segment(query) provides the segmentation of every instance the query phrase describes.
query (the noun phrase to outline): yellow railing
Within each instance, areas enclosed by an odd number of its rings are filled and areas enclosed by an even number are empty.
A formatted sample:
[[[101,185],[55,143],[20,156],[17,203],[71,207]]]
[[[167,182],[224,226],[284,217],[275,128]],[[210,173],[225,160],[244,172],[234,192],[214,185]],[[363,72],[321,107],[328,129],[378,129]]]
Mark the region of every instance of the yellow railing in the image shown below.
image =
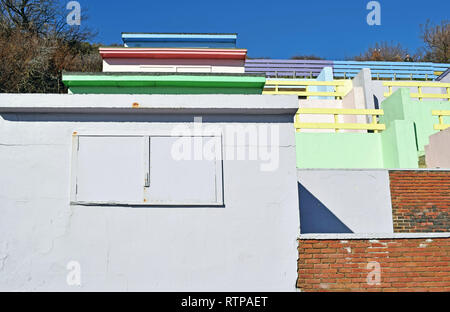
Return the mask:
[[[382,86],[387,86],[389,91],[383,95],[387,97],[393,94],[393,87],[416,87],[418,91],[417,93],[412,93],[409,95],[413,98],[418,98],[420,101],[424,98],[439,99],[446,99],[450,101],[450,83],[432,82],[426,82],[416,81],[412,82],[392,81],[385,81]],[[446,93],[436,94],[438,93],[423,93],[421,89],[425,87],[430,88],[446,88]]]
[[[274,80],[266,79],[265,89],[262,94],[293,94],[302,97],[306,97],[307,99],[311,96],[329,97],[333,97],[337,99],[341,99],[351,90],[352,86],[352,80],[317,81],[313,80]],[[319,87],[324,86],[333,87],[333,91],[325,91],[321,92],[315,91],[309,91],[311,87]]]
[[[444,116],[450,116],[450,110],[433,110],[432,113],[433,116],[437,116],[439,121],[439,124],[435,124],[434,127],[435,130],[446,130],[444,129],[450,128],[450,124],[444,124]]]
[[[302,129],[333,129],[337,132],[340,130],[373,130],[376,134],[381,130],[385,130],[386,126],[383,124],[379,124],[377,120],[377,116],[384,115],[384,111],[381,109],[352,109],[330,108],[300,108],[297,112],[295,118],[295,123],[294,123],[297,133]],[[305,114],[332,115],[334,116],[334,123],[323,123],[319,122],[315,123],[305,123],[299,121],[299,116]],[[339,115],[372,115],[372,123],[339,123]]]

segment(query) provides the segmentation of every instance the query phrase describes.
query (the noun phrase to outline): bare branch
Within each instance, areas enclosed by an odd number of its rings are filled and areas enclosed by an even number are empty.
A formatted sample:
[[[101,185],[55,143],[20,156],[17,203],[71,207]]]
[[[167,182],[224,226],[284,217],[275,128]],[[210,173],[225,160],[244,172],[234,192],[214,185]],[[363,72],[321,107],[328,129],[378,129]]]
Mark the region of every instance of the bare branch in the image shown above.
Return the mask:
[[[443,20],[440,25],[435,25],[428,20],[424,25],[421,25],[421,30],[422,32],[421,37],[425,43],[424,54],[425,54],[424,59],[429,61],[446,63],[450,62],[450,24],[448,20]]]

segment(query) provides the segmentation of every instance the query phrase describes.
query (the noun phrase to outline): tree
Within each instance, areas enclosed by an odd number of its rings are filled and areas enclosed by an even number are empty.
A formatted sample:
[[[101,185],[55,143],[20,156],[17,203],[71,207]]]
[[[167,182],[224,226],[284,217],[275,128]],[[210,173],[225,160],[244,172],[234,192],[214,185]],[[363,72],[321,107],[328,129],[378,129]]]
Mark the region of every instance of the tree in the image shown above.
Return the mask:
[[[409,55],[407,49],[403,48],[400,43],[395,44],[386,42],[379,42],[371,47],[365,52],[359,56],[354,57],[354,60],[359,61],[390,61],[399,62],[404,61],[407,56]]]
[[[9,31],[13,29],[19,29],[26,32],[44,37],[54,37],[64,40],[68,42],[73,41],[84,41],[92,38],[94,34],[81,22],[81,26],[69,25],[66,20],[68,12],[62,2],[57,0],[0,0],[0,31]],[[82,17],[84,22],[87,18],[86,9],[83,9]]]
[[[421,37],[425,43],[423,60],[428,61],[442,63],[450,63],[450,24],[448,20],[443,20],[439,25],[435,25],[428,20],[424,25],[421,25]]]
[[[79,26],[71,26],[66,23],[65,8],[55,0],[0,0],[0,92],[27,93],[61,93],[67,91],[61,80],[61,74],[63,70],[72,71],[101,71],[102,61],[98,51],[98,46],[89,44],[86,40],[93,37],[93,33],[87,28]]]
[[[322,60],[324,59],[320,57],[315,55],[298,55],[291,57],[291,59],[296,60]]]

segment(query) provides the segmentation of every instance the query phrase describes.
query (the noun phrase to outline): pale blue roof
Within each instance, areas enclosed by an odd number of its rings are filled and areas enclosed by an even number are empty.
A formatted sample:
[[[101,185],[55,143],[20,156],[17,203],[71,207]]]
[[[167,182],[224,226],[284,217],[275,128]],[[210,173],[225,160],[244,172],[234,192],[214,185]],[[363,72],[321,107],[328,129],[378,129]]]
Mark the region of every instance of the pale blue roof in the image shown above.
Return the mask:
[[[135,47],[176,47],[185,48],[189,47],[196,48],[236,48],[237,34],[233,33],[130,33],[124,32],[122,35],[122,39],[126,46]]]

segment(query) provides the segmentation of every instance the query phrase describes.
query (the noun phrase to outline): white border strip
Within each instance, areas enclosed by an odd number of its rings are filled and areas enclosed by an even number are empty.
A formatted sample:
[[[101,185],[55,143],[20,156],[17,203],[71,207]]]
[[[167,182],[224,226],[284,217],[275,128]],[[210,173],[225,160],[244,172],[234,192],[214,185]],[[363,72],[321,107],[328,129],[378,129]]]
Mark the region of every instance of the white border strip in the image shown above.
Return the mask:
[[[376,239],[403,239],[426,238],[450,238],[450,232],[443,232],[439,233],[378,233],[370,234],[372,233],[362,234],[300,234],[298,239],[321,240],[331,240],[335,239],[337,240],[344,239],[354,240],[361,239],[359,240]]]

